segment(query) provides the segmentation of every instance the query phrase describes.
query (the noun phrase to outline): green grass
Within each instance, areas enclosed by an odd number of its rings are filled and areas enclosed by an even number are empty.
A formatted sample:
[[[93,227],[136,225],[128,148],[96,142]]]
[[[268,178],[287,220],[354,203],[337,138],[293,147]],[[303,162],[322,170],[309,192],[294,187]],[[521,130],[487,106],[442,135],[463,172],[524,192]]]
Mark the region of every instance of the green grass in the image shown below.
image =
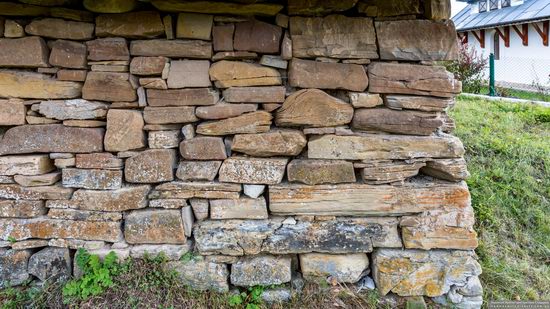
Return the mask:
[[[550,93],[533,92],[513,89],[509,88],[497,87],[496,91],[498,96],[513,98],[528,100],[537,101],[543,101],[550,102]],[[489,86],[482,86],[480,94],[489,95]]]
[[[457,124],[456,135],[462,139],[467,151],[466,156],[472,176],[468,181],[476,214],[480,245],[477,250],[483,270],[482,278],[486,300],[550,300],[550,109],[546,108],[465,98],[461,96],[451,114]]]

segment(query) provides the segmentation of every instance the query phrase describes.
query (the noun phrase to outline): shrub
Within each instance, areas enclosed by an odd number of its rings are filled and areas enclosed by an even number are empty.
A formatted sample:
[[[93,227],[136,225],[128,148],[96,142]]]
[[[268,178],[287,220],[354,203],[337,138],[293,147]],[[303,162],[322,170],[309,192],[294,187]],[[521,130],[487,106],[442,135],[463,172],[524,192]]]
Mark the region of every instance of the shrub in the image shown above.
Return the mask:
[[[480,93],[482,88],[485,83],[485,73],[488,63],[488,59],[479,54],[473,47],[470,47],[466,44],[459,43],[459,57],[457,61],[451,61],[446,63],[447,70],[453,73],[456,79],[462,81],[463,85],[463,91],[470,93]]]

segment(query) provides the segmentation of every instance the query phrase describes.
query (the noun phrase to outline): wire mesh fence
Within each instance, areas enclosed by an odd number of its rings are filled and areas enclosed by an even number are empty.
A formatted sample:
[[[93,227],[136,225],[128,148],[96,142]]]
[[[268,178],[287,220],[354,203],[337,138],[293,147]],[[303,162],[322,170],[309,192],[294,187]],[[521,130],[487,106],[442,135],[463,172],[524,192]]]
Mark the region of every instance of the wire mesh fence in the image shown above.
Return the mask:
[[[550,59],[523,58],[513,57],[501,57],[495,60],[495,83],[498,87],[535,92],[550,92]],[[487,76],[489,76],[489,67],[487,70]]]

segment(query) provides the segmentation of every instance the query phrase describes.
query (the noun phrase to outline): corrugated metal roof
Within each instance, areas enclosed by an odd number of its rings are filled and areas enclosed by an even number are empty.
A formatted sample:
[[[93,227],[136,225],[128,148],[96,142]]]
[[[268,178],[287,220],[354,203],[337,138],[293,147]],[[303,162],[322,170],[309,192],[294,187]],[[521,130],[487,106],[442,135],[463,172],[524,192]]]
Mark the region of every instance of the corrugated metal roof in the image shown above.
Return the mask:
[[[509,24],[513,24],[537,20],[550,19],[550,0],[525,0],[523,4],[480,13],[472,13],[472,7],[470,4],[452,18],[458,31],[487,28]]]

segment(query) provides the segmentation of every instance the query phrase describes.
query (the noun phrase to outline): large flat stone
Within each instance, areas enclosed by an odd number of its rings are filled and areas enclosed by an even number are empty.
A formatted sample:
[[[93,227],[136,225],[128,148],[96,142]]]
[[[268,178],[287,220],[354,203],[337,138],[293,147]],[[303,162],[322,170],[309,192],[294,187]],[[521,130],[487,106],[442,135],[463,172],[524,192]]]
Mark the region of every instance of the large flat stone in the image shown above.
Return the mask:
[[[207,1],[203,1],[183,2],[175,0],[155,0],[151,2],[156,8],[162,11],[173,12],[187,12],[213,14],[246,15],[274,16],[283,9],[283,5],[277,4],[244,2],[243,4],[238,3]]]
[[[134,56],[161,56],[173,58],[187,58],[210,59],[212,56],[212,43],[199,40],[172,40],[157,39],[153,40],[135,40],[130,43],[130,53]]]
[[[175,107],[146,107],[143,113],[144,119],[147,124],[169,124],[190,123],[198,121],[198,118],[194,115],[195,107],[191,106],[179,106]]]
[[[0,200],[0,217],[7,218],[30,218],[45,215],[48,211],[44,206],[44,201],[12,200]]]
[[[171,271],[175,270],[178,275],[178,279],[186,286],[188,286],[194,290],[203,291],[210,290],[222,293],[229,291],[229,286],[228,282],[229,272],[227,266],[224,264],[219,264],[213,263],[199,259],[192,259],[189,261],[180,261],[170,262],[166,264],[166,268]]]
[[[55,169],[53,162],[48,155],[29,155],[25,156],[4,156],[0,157],[0,175],[5,175],[9,176],[18,175],[39,175],[47,173]]]
[[[222,163],[221,161],[180,161],[176,174],[176,177],[182,180],[187,181],[212,181],[216,178],[219,169]]]
[[[387,60],[424,61],[437,61],[458,60],[458,44],[455,36],[456,30],[452,21],[442,22],[437,22],[425,20],[396,20],[394,21],[385,21],[375,22],[376,30],[380,53],[380,59]]]
[[[451,99],[431,97],[421,96],[395,95],[387,95],[384,99],[385,105],[390,108],[399,110],[404,109],[417,110],[429,112],[437,112],[444,111],[448,107],[454,104],[454,101]]]
[[[61,178],[61,172],[53,172],[51,173],[31,176],[21,175],[14,175],[14,181],[18,184],[25,187],[50,186],[57,183]]]
[[[391,133],[413,135],[430,135],[435,132],[443,125],[443,121],[438,114],[418,111],[401,111],[384,108],[371,108],[369,109],[360,109],[355,111],[351,126],[353,129],[367,131],[379,131]]]
[[[373,160],[364,161],[363,163],[355,163],[354,166],[360,169],[361,178],[363,178],[364,182],[370,184],[401,183],[407,179],[418,175],[420,169],[427,164],[421,159],[419,160],[383,160],[379,161]]]
[[[146,197],[151,188],[146,185],[141,185],[139,186],[128,186],[115,190],[104,191],[92,190],[77,190],[73,195],[71,201],[77,205],[79,209],[84,210],[96,211],[117,212],[143,208],[147,207],[147,201]]]
[[[441,66],[430,66],[400,63],[378,63],[372,63],[368,66],[369,80],[369,92],[379,93],[402,94],[407,94],[433,96],[446,98],[453,97],[461,92],[461,82],[456,80],[453,75]]]
[[[51,119],[64,120],[76,119],[77,120],[91,119],[104,118],[107,114],[108,104],[80,99],[75,99],[71,100],[56,100],[42,101],[39,105],[39,113]]]
[[[463,158],[459,158],[455,159],[441,159],[431,160],[426,162],[426,166],[421,169],[422,173],[433,177],[450,181],[459,181],[464,180],[470,176],[470,175],[467,169],[466,162]]]
[[[352,183],[356,181],[353,163],[339,160],[320,160],[296,159],[289,162],[287,169],[289,182],[298,182],[310,185],[348,183]]]
[[[145,76],[150,75],[160,75],[163,71],[168,60],[166,57],[134,57],[130,64],[130,73],[137,75],[141,75]]]
[[[357,10],[361,13],[363,13],[370,17],[388,17],[417,15],[421,13],[421,10],[419,0],[411,0],[407,1],[395,0],[361,0],[357,6]]]
[[[288,159],[279,158],[277,159],[268,159],[237,157],[232,157],[225,160],[220,169],[219,174],[219,180],[222,182],[238,183],[253,184],[266,184],[271,185],[280,183],[284,175],[286,166]]]
[[[213,23],[214,16],[207,14],[181,13],[179,13],[176,26],[176,38],[183,38],[203,40],[210,40],[212,31]]]
[[[294,58],[290,63],[289,70],[289,84],[294,87],[305,88],[334,89],[341,89],[361,92],[367,88],[369,81],[365,70],[363,66],[354,64],[330,63],[320,62],[308,60],[303,60]]]
[[[81,96],[82,83],[55,80],[44,74],[28,72],[21,72],[5,70],[0,70],[0,97],[9,97],[35,99],[66,99],[75,98]]]
[[[288,13],[291,15],[305,15],[307,16],[311,15],[315,16],[320,15],[326,15],[330,13],[337,12],[341,12],[346,11],[354,7],[358,0],[293,0],[289,0],[288,3]]]
[[[130,75],[127,73],[101,72],[88,72],[82,91],[82,98],[89,100],[114,101],[131,102],[137,100],[137,94],[130,82]]]
[[[294,57],[305,58],[328,57],[332,58],[353,59],[377,59],[378,55],[375,30],[372,19],[363,17],[348,17],[341,15],[328,15],[330,16],[317,18],[295,17],[290,17],[290,32],[292,40],[292,52]]]
[[[280,47],[280,42],[283,32],[281,27],[260,21],[256,20],[249,20],[249,21],[237,23],[235,27],[234,40],[234,49],[238,51],[248,51],[269,54],[275,54],[279,53]]]
[[[149,106],[196,106],[213,105],[219,101],[219,93],[218,91],[206,88],[197,88],[195,89],[181,89],[159,90],[151,89],[147,90],[147,101]]]
[[[110,0],[84,0],[83,4],[86,10],[97,13],[125,13],[131,11],[136,8],[137,4],[137,0],[118,0],[114,1]]]
[[[149,149],[127,159],[125,165],[124,174],[126,182],[135,183],[156,183],[170,181],[174,180],[174,168],[176,164],[176,151],[173,149]]]
[[[0,142],[0,154],[20,154],[42,152],[40,153],[59,152],[86,153],[103,151],[103,136],[104,130],[99,128],[90,128],[68,127],[58,124],[50,125],[27,125],[14,127],[5,132],[3,138]]]
[[[214,137],[197,137],[192,139],[182,141],[180,145],[180,152],[183,158],[189,160],[223,160],[227,158],[225,146],[222,138]]]
[[[202,123],[197,126],[197,134],[210,135],[216,136],[238,134],[248,134],[263,133],[269,131],[272,121],[272,116],[270,113],[263,111],[254,111],[256,112],[247,113],[236,117],[215,121],[206,122]]]
[[[132,150],[142,148],[146,146],[144,129],[144,121],[142,113],[139,111],[123,110],[110,109],[107,115],[107,129],[105,135],[105,150],[115,152]]]
[[[18,99],[11,99],[7,100],[0,100],[0,125],[4,126],[17,125],[24,125],[26,122],[26,107],[23,101]]]
[[[137,39],[142,38],[154,38],[164,34],[164,27],[159,12],[151,11],[142,11],[140,12],[134,12],[119,14],[111,14],[99,15],[96,19],[96,36],[100,37],[113,36],[117,36]]]
[[[229,199],[210,200],[210,215],[211,219],[268,219],[268,214],[266,201],[263,197],[256,199],[249,198]]]
[[[458,138],[445,134],[422,137],[418,136],[383,135],[370,134],[362,136],[346,136],[328,135],[311,138],[308,144],[308,157],[314,159],[333,159],[356,160],[373,160],[427,158],[457,158],[463,156],[464,152],[464,147]]]
[[[243,62],[222,60],[213,64],[209,69],[210,79],[215,82],[215,85],[220,88],[224,88],[244,86],[264,86],[281,85],[282,83],[280,73],[275,69],[255,64]]]
[[[281,86],[274,86],[272,87],[235,87],[229,88],[223,91],[223,96],[226,102],[231,103],[281,103],[285,101],[285,97],[286,91],[285,87]]]
[[[2,2],[0,5],[0,12],[5,16],[45,16],[49,15],[49,8],[40,6],[23,4],[17,3],[6,2]]]
[[[62,171],[62,182],[64,187],[73,188],[95,189],[100,190],[106,190],[119,189],[122,184],[122,172],[117,170],[84,169],[68,168],[64,168]]]
[[[462,209],[470,206],[470,194],[465,183],[455,183],[436,181],[434,182],[408,182],[401,186],[356,184],[329,185],[313,186],[283,184],[270,187],[269,201],[270,211],[275,214],[282,215],[324,215],[347,216],[391,215],[396,216],[404,214],[418,213],[439,208],[457,208]]]
[[[3,265],[0,268],[0,288],[6,288],[20,285],[24,283],[30,277],[27,270],[28,261],[32,254],[32,250],[15,250],[3,248],[0,248],[0,265]]]
[[[284,284],[285,283],[290,282],[292,276],[291,265],[292,260],[291,257],[262,255],[262,256],[247,257],[241,258],[238,262],[231,265],[231,272],[230,279],[232,284],[238,286],[250,287],[255,286],[264,286]]]
[[[211,87],[211,82],[209,76],[210,61],[205,60],[179,60],[170,62],[170,68],[167,81],[168,88],[192,88]]]
[[[71,41],[61,40],[57,40],[51,44],[52,48],[50,55],[49,61],[51,65],[59,67],[79,69],[85,69],[87,66],[86,58],[87,56],[87,48],[85,44]]]
[[[368,269],[369,263],[368,256],[364,253],[360,253],[341,255],[315,253],[299,254],[300,268],[304,277],[309,280],[315,281],[320,279],[325,280],[330,277],[332,279],[344,283],[355,283],[360,280],[364,271]]]
[[[73,189],[69,188],[65,188],[60,186],[49,186],[29,187],[25,187],[15,184],[4,184],[0,186],[0,198],[4,199],[27,200],[59,200],[68,199],[72,195]]]
[[[129,50],[128,51],[127,41],[123,38],[102,38],[89,41],[87,41],[86,44],[88,48],[88,60],[95,61],[126,61],[130,59]]]
[[[21,67],[25,68],[48,67],[48,60],[49,50],[44,39],[37,37],[23,37],[25,38],[11,39],[0,39],[0,67]]]
[[[257,111],[259,105],[255,104],[217,104],[209,106],[203,106],[197,107],[196,112],[196,116],[201,119],[212,120],[226,119],[239,116],[246,113],[253,112]]]
[[[94,28],[94,23],[89,23],[73,21],[67,21],[62,19],[50,18],[45,18],[43,19],[38,19],[33,21],[25,27],[25,31],[29,34],[38,36],[58,39],[79,40],[88,40],[93,38]]]
[[[126,242],[133,244],[186,244],[186,238],[184,233],[182,217],[180,210],[156,210],[142,210],[130,212],[125,218],[124,233]]]
[[[306,145],[307,140],[301,131],[293,130],[276,130],[265,133],[253,134],[239,134],[234,136],[233,142],[231,148],[234,151],[246,154],[252,156],[262,157],[283,156],[296,156],[300,154]]]

